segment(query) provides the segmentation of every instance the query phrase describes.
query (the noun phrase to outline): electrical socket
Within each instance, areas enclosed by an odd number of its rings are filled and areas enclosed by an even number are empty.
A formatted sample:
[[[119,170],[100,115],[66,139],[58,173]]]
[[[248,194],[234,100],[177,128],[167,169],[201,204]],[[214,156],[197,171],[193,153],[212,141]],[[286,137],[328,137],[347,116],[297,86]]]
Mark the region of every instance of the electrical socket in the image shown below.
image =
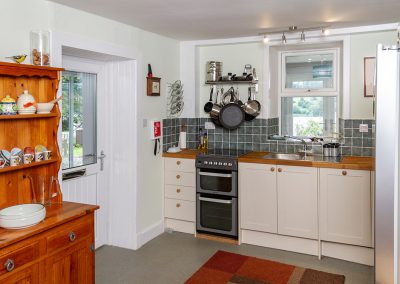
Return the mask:
[[[364,132],[364,133],[368,132],[368,124],[359,124],[359,132]]]
[[[213,129],[215,129],[215,125],[211,122],[205,122],[205,126],[204,124],[206,130]]]

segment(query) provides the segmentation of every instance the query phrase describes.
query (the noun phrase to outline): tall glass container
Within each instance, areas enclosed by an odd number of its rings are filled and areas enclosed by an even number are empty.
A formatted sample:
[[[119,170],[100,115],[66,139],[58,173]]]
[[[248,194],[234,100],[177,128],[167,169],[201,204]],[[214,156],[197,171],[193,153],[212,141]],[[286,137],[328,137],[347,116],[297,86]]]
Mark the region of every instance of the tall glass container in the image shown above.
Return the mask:
[[[48,31],[31,31],[30,36],[31,54],[31,61],[33,65],[49,66],[50,64],[50,32]]]

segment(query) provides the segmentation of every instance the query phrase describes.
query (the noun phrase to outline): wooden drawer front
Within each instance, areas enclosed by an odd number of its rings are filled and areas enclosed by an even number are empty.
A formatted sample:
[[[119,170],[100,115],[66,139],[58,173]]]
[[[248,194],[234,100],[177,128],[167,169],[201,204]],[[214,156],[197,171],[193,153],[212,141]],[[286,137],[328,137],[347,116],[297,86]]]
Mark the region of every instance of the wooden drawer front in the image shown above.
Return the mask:
[[[13,250],[5,254],[0,256],[0,275],[10,272],[26,264],[33,261],[39,257],[39,242],[35,242],[35,243]]]
[[[180,186],[170,185],[166,185],[165,188],[165,197],[168,198],[178,199],[182,200],[191,201],[195,202],[195,196],[196,192],[195,187]]]
[[[187,172],[194,173],[195,171],[195,160],[193,159],[185,159],[169,158],[165,158],[165,170],[168,171],[174,171]]]
[[[70,224],[63,225],[59,227],[52,230],[53,233],[51,233],[46,237],[47,249],[47,253],[49,253],[74,243],[78,242],[86,237],[91,235],[93,230],[93,224],[90,218],[84,217],[86,218],[81,218],[75,221]]]
[[[165,217],[170,218],[189,221],[195,222],[195,202],[173,199],[166,198],[165,201]]]
[[[165,184],[170,185],[179,185],[186,186],[195,187],[195,173],[177,172],[165,172]]]

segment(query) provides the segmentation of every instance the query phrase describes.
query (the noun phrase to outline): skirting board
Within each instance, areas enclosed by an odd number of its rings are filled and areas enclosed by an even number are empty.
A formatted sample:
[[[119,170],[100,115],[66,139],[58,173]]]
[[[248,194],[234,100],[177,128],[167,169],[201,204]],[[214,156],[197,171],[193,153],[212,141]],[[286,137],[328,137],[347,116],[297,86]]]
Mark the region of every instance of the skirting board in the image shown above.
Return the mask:
[[[272,248],[318,256],[318,240],[313,240],[267,233],[247,230],[241,230],[241,242],[243,243]],[[322,256],[325,256],[362,264],[372,266],[374,265],[374,250],[375,249],[350,245],[326,242],[322,241],[321,250]]]
[[[191,234],[195,234],[195,224],[196,223],[187,221],[179,220],[175,219],[165,218],[165,226],[166,230],[170,229],[171,230],[186,233]]]
[[[161,221],[158,222],[148,227],[144,230],[138,234],[137,239],[137,248],[139,248],[154,238],[160,235],[164,232],[164,223]]]

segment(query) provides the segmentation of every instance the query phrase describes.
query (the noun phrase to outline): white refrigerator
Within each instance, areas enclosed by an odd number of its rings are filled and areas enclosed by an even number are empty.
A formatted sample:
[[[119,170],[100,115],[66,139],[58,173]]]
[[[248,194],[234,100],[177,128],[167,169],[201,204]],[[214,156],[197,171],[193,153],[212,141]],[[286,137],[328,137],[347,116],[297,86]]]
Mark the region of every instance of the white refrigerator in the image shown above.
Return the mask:
[[[400,51],[398,46],[386,47],[382,45],[378,45],[376,67],[376,153],[375,176],[375,280],[376,284],[384,284],[399,283],[399,180],[399,174],[400,110],[400,92],[399,88],[400,76]]]

